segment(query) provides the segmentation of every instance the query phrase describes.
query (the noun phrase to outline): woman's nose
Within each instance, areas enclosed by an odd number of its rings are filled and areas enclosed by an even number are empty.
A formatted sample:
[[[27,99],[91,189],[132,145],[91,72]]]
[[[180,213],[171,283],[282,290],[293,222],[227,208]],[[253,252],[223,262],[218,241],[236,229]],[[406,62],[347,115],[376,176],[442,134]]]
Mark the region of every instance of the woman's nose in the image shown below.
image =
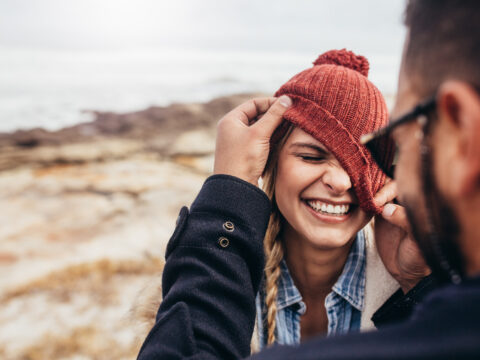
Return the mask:
[[[348,191],[352,186],[350,178],[346,171],[340,166],[330,166],[327,170],[323,175],[322,180],[326,187],[335,195],[341,195]]]

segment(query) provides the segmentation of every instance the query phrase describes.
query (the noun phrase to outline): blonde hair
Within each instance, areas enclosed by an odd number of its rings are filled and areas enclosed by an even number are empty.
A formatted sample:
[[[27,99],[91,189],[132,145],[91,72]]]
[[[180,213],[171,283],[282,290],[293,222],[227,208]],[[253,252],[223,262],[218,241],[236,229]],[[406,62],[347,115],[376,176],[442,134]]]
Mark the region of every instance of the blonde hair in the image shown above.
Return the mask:
[[[283,243],[279,237],[281,230],[282,216],[276,204],[275,197],[275,184],[279,152],[288,138],[294,127],[290,124],[285,134],[272,150],[263,177],[263,189],[271,201],[273,210],[270,216],[269,222],[264,240],[264,249],[266,258],[265,271],[265,303],[266,305],[268,337],[267,342],[269,346],[274,343],[276,339],[276,323],[277,305],[278,281],[281,271],[280,264],[284,256],[284,250]]]

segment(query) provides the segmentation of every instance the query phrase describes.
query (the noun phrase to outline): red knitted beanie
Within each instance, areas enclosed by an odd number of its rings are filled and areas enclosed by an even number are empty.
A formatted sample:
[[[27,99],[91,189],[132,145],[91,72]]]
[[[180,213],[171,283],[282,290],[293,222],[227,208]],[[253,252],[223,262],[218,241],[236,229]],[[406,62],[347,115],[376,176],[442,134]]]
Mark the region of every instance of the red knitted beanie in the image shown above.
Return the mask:
[[[319,141],[336,157],[350,177],[361,208],[371,214],[378,214],[382,209],[375,205],[373,198],[377,191],[384,185],[386,177],[376,164],[368,151],[359,141],[361,135],[375,130],[387,124],[388,120],[388,111],[383,97],[377,88],[367,79],[369,67],[368,61],[365,57],[356,55],[352,52],[344,49],[329,51],[319,56],[313,67],[303,71],[293,77],[276,92],[274,96],[288,95],[292,100],[293,104],[284,115],[284,121],[272,138],[273,143],[282,136],[289,122],[302,129]]]

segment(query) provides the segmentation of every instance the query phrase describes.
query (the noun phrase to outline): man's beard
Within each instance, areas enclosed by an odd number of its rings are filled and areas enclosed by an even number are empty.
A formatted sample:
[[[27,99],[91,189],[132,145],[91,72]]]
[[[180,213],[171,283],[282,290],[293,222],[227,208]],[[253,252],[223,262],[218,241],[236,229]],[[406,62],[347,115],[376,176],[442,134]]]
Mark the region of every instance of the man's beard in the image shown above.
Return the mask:
[[[411,225],[413,235],[427,263],[431,269],[434,276],[441,282],[459,283],[465,272],[465,263],[458,243],[459,237],[460,226],[454,211],[447,201],[437,188],[435,178],[433,174],[433,165],[431,148],[427,149],[425,143],[422,144],[422,171],[421,186],[424,196],[424,204],[419,204],[418,200],[408,201],[404,201],[408,219]]]

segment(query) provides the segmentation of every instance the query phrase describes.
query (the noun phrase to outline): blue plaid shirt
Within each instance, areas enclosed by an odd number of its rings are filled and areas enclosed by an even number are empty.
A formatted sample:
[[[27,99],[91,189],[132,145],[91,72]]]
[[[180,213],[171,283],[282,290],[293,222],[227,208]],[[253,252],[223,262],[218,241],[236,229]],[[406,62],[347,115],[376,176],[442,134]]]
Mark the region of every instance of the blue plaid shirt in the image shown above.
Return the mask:
[[[328,322],[328,336],[359,330],[361,314],[364,305],[365,273],[366,258],[365,249],[365,236],[362,229],[357,234],[350,251],[342,273],[325,300]],[[299,291],[295,285],[284,260],[280,263],[281,273],[278,283],[277,308],[276,323],[276,340],[277,344],[294,345],[300,343],[300,317],[306,312],[306,306]],[[257,325],[259,337],[259,344],[260,350],[267,345],[268,334],[266,325],[265,289],[263,285],[256,299],[257,315]]]

